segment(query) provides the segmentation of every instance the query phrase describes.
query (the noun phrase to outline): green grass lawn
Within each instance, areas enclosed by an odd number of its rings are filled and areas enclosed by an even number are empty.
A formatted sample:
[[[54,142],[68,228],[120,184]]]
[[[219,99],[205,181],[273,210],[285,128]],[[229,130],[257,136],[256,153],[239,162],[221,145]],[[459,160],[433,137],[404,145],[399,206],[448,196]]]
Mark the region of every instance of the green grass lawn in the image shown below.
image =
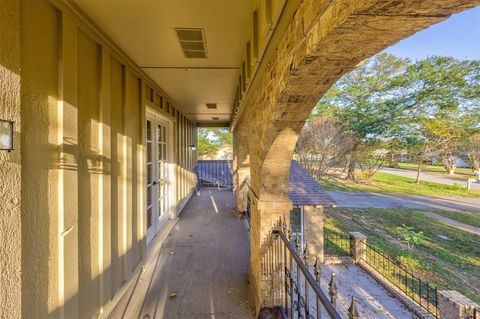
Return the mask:
[[[463,231],[431,219],[424,215],[421,211],[409,209],[359,209],[329,208],[325,211],[325,232],[340,232],[359,231],[368,236],[368,242],[377,248],[383,251],[409,269],[415,274],[441,289],[452,289],[460,292],[476,302],[480,302],[480,236]],[[416,231],[424,231],[425,239],[410,252],[400,238],[397,228],[403,225],[414,227]],[[476,224],[480,222],[480,215],[470,216]],[[448,237],[447,239],[439,237],[439,235]]]
[[[437,173],[436,175],[442,175],[452,177],[458,177],[464,179],[464,178],[473,177],[474,175],[471,169],[469,168],[458,168],[455,170],[455,174],[453,176],[448,174],[443,166],[429,165],[422,165],[422,171],[427,171]],[[419,164],[411,163],[398,163],[399,168],[408,170],[417,171],[418,165]]]
[[[373,178],[370,184],[359,182],[354,182],[339,178],[332,178],[319,181],[327,190],[358,192],[373,192],[386,194],[407,195],[438,196],[480,197],[480,191],[468,190],[465,187],[461,186],[448,185],[426,181],[420,181],[420,185],[416,185],[415,179],[406,177],[399,176],[387,173],[379,172]]]

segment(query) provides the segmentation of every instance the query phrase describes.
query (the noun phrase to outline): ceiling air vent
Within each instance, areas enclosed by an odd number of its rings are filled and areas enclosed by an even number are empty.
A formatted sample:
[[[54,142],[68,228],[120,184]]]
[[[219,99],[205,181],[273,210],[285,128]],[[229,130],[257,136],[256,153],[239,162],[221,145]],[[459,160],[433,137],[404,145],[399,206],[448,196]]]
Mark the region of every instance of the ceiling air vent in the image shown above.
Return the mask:
[[[212,120],[219,120],[219,117],[212,117]]]
[[[207,58],[206,42],[204,29],[200,28],[175,28],[176,33],[181,47],[186,58]]]
[[[215,103],[206,103],[207,110],[208,109],[217,109],[217,104]]]

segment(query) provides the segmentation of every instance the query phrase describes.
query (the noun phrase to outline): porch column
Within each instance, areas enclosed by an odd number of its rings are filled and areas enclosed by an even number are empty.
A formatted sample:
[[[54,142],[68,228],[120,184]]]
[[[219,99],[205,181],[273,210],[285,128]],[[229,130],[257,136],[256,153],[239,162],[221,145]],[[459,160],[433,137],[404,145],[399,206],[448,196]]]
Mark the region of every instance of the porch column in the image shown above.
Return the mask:
[[[324,262],[324,223],[323,206],[309,206],[304,206],[304,224],[305,242],[310,246],[309,253],[314,257],[318,257],[320,262]]]
[[[262,260],[267,247],[264,243],[264,239],[266,239],[273,226],[280,218],[284,219],[288,217],[293,207],[292,202],[287,198],[272,201],[266,200],[252,200],[251,231],[251,250],[250,269],[249,273],[252,296],[254,297],[257,312],[262,307],[267,307],[274,306],[272,299],[272,279],[268,273],[264,271]]]

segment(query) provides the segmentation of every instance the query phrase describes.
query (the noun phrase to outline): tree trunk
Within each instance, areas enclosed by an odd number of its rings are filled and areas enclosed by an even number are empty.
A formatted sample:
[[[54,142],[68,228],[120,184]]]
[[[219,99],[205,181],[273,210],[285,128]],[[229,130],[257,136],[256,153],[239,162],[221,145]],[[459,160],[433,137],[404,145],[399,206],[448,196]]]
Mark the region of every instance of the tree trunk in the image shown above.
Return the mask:
[[[388,167],[393,168],[399,168],[399,166],[395,158],[395,154],[391,152],[389,153],[388,162]]]
[[[347,159],[346,164],[343,169],[343,172],[347,172],[351,161],[352,155],[350,154]]]
[[[417,172],[416,181],[417,186],[420,182],[420,176],[422,163],[421,160],[418,164]]]
[[[452,156],[449,156],[443,159],[443,163],[444,167],[449,175],[454,175],[456,167],[456,158]]]
[[[352,156],[348,164],[348,169],[346,178],[347,180],[351,180],[355,181],[355,171],[356,161],[355,161],[353,156]]]

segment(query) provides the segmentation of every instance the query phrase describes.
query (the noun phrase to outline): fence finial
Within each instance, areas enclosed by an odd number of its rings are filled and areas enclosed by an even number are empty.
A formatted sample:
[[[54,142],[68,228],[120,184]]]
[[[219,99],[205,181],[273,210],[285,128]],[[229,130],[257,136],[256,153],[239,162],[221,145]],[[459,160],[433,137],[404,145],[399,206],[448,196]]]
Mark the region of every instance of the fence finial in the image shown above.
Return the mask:
[[[314,267],[314,274],[318,283],[320,283],[321,277],[321,269],[320,262],[318,256],[317,256],[315,260]]]
[[[305,267],[306,265],[308,269],[309,264],[308,261],[309,257],[309,253],[308,244],[307,242],[304,247],[303,256]]]
[[[300,253],[301,252],[300,249],[300,241],[298,236],[295,236],[295,245],[296,251]]]
[[[352,295],[350,307],[348,309],[348,318],[351,319],[359,319],[359,314],[357,308],[357,304],[353,296]]]
[[[331,278],[329,285],[329,294],[331,298],[331,302],[334,307],[336,307],[337,293],[336,277],[335,273],[332,273]]]

